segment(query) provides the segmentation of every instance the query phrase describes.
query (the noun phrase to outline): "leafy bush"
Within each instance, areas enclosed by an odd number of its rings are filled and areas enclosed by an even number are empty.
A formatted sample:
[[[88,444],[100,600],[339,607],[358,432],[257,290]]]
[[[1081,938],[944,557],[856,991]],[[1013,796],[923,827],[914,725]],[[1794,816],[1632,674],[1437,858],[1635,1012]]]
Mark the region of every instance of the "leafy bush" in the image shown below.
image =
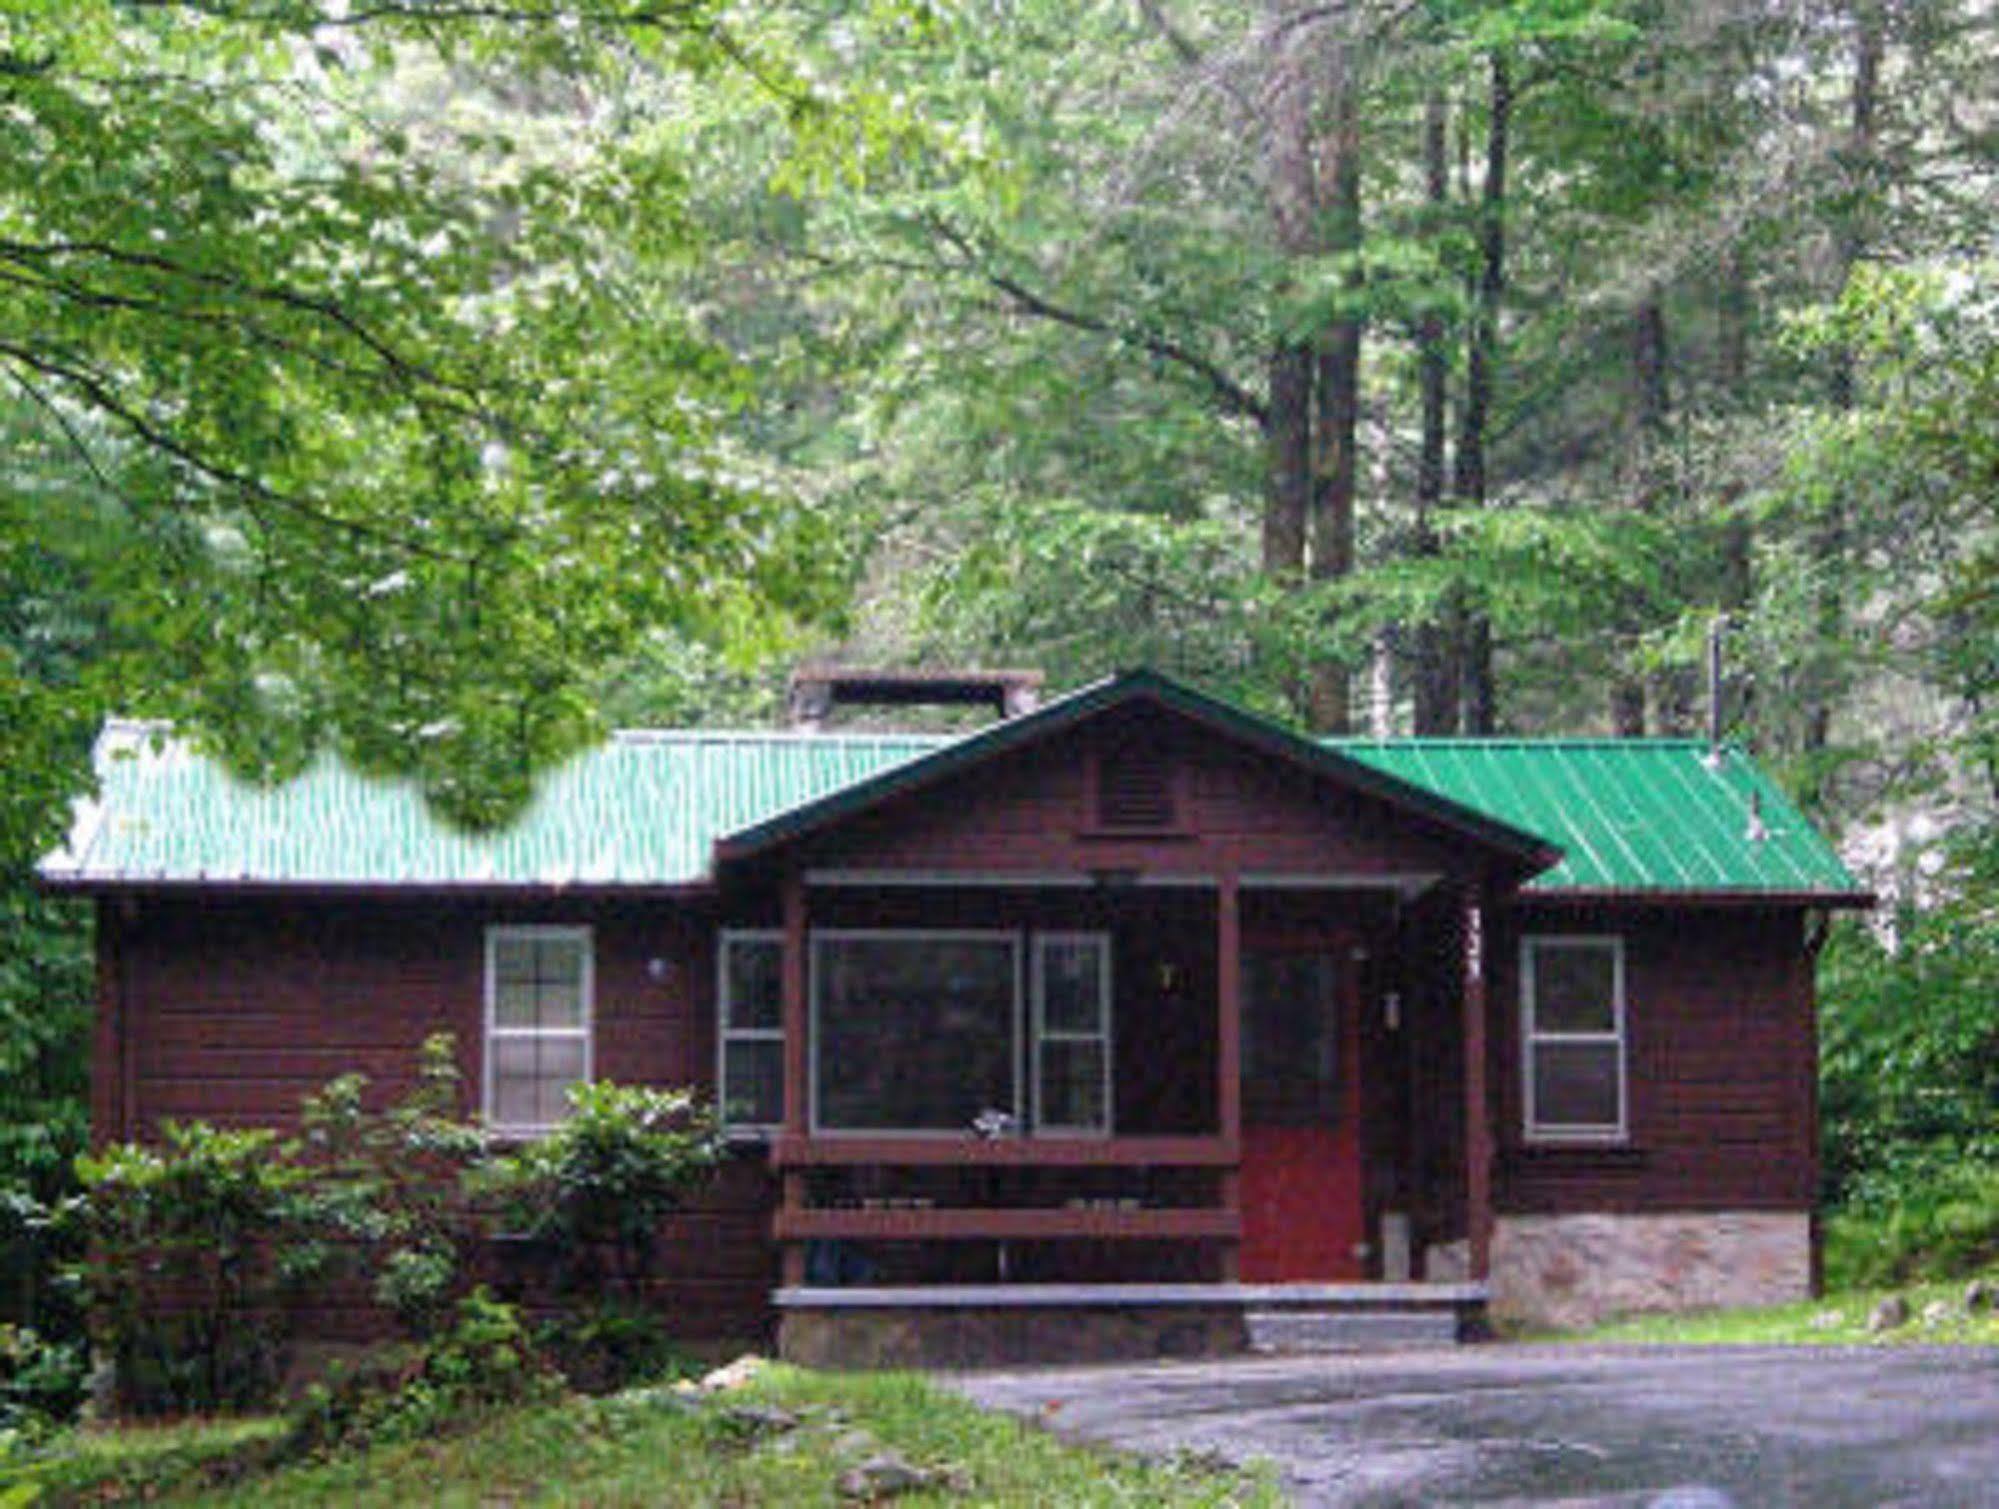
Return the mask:
[[[712,1113],[692,1092],[595,1083],[572,1088],[573,1115],[545,1136],[494,1162],[481,1180],[515,1230],[548,1246],[556,1259],[558,1283],[568,1294],[618,1294],[632,1301],[642,1300],[651,1272],[659,1225],[715,1170],[723,1145]]]
[[[482,1180],[515,1231],[540,1247],[552,1262],[554,1286],[568,1307],[543,1333],[545,1345],[575,1387],[603,1393],[671,1370],[677,1361],[665,1322],[646,1305],[660,1223],[713,1174],[724,1144],[708,1107],[689,1092],[597,1083],[573,1088],[571,1117],[540,1140],[494,1162]]]
[[[117,1404],[122,1412],[143,1415],[245,1409],[267,1402],[282,1377],[288,1354],[290,1298],[317,1267],[317,1253],[298,1239],[300,1202],[308,1175],[289,1145],[267,1130],[223,1130],[201,1123],[167,1123],[160,1148],[122,1144],[77,1161],[84,1192],[69,1206],[88,1255],[75,1269],[87,1300],[92,1338],[113,1365]]]
[[[696,1369],[692,1360],[677,1347],[663,1318],[654,1310],[613,1297],[563,1313],[537,1330],[538,1346],[574,1389],[587,1394],[609,1394],[636,1384],[690,1375]]]
[[[1864,1288],[1957,1277],[1999,1265],[1999,1166],[1939,1162],[1919,1176],[1913,1164],[1903,1165],[1894,1182],[1892,1198],[1866,1202],[1856,1201],[1834,1211],[1827,1224],[1825,1258],[1827,1284],[1831,1289]]]
[[[88,1304],[92,1336],[113,1365],[118,1410],[138,1415],[249,1409],[270,1404],[288,1361],[291,1306],[306,1284],[358,1266],[413,1339],[424,1344],[416,1371],[348,1378],[322,1404],[337,1431],[351,1417],[393,1409],[416,1419],[478,1401],[508,1369],[542,1370],[511,1309],[471,1289],[476,1251],[499,1215],[554,1259],[553,1282],[572,1307],[558,1331],[561,1354],[582,1382],[598,1389],[659,1372],[673,1360],[663,1326],[642,1309],[659,1223],[716,1164],[721,1146],[712,1117],[689,1093],[594,1084],[574,1090],[575,1116],[544,1139],[496,1157],[482,1128],[459,1118],[462,1090],[449,1037],[428,1040],[416,1086],[384,1110],[369,1109],[362,1076],[338,1078],[305,1102],[301,1137],[169,1123],[161,1147],[121,1146],[78,1161],[84,1192],[69,1203],[71,1241],[89,1258],[74,1265]]]
[[[299,1453],[414,1439],[459,1428],[501,1408],[553,1397],[561,1391],[560,1380],[538,1354],[516,1309],[478,1287],[457,1303],[454,1324],[406,1362],[378,1362],[308,1388],[288,1413],[287,1450]]]
[[[302,1153],[311,1167],[309,1216],[324,1244],[323,1255],[331,1266],[359,1261],[372,1277],[374,1298],[395,1314],[410,1335],[422,1339],[449,1323],[469,1284],[469,1255],[481,1232],[479,1213],[467,1194],[467,1178],[489,1152],[485,1132],[458,1115],[463,1096],[452,1037],[439,1033],[423,1043],[415,1087],[382,1112],[367,1109],[365,1076],[340,1076],[304,1102]]]
[[[1827,951],[1824,968],[1821,1101],[1825,1195],[1830,1211],[1826,1257],[1828,1282],[1837,1287],[1959,1276],[1999,1258],[1999,1008],[1999,913],[1988,899],[1999,894],[1999,849],[1989,841],[1958,850],[1941,880],[1951,889],[1951,900],[1895,918],[1896,946],[1891,949],[1858,924],[1840,929]]]
[[[10,1433],[15,1439],[39,1437],[73,1419],[86,1398],[89,1369],[87,1350],[80,1339],[48,1339],[31,1329],[0,1323],[0,1432]]]
[[[1822,1099],[1826,1193],[1832,1203],[1891,1204],[1898,1185],[1921,1186],[1938,1158],[1999,1166],[1999,938],[1999,926],[1962,903],[1903,921],[1899,946],[1891,952],[1860,926],[1844,928],[1828,950],[1823,988]]]

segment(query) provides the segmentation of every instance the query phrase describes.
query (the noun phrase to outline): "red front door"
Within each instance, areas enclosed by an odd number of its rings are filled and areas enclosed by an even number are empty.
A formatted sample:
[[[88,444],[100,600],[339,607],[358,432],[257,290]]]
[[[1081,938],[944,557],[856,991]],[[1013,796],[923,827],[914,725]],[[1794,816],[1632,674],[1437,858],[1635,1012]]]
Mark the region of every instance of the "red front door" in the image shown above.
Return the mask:
[[[1241,1183],[1243,1229],[1239,1271],[1244,1282],[1343,1281],[1365,1277],[1359,1246],[1365,1239],[1358,1127],[1357,1020],[1347,948],[1332,942],[1256,944],[1252,939],[1244,949],[1242,991],[1243,1137]]]

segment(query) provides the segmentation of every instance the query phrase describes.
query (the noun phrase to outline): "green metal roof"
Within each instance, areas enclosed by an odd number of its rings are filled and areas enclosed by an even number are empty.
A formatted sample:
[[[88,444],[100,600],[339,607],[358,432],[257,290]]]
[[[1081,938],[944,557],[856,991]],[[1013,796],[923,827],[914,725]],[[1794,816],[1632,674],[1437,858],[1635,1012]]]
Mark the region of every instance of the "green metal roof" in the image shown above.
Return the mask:
[[[1714,760],[1706,741],[1601,739],[1329,740],[1347,756],[1543,835],[1563,851],[1563,859],[1523,888],[1529,892],[1628,891],[1835,894],[1858,898],[1863,893],[1830,845],[1748,755],[1728,746]]]
[[[851,805],[834,797],[900,785],[870,780],[915,762],[959,767],[952,753],[993,746],[992,731],[956,736],[666,732],[622,733],[546,775],[525,815],[505,832],[473,836],[442,823],[411,784],[365,778],[325,758],[296,780],[268,789],[243,783],[152,724],[111,723],[98,743],[99,798],[81,808],[68,845],[42,864],[49,883],[89,888],[164,884],[491,887],[699,885],[709,877],[718,842],[786,828],[786,816]],[[1527,885],[1530,892],[1712,892],[1856,899],[1862,894],[1829,845],[1745,754],[1729,749],[1715,765],[1700,741],[1508,740],[1326,740],[1328,768],[1377,772],[1387,790],[1427,792],[1436,813],[1482,815],[1496,836],[1537,835],[1562,858]]]
[[[42,863],[43,876],[57,884],[213,882],[219,884],[474,886],[685,886],[707,878],[715,837],[935,749],[935,738],[648,732],[622,733],[544,775],[528,810],[508,829],[486,835],[462,832],[435,816],[414,784],[366,778],[325,757],[296,779],[270,788],[244,782],[151,724],[112,723],[100,739],[97,752],[98,798],[81,808],[67,847]]]

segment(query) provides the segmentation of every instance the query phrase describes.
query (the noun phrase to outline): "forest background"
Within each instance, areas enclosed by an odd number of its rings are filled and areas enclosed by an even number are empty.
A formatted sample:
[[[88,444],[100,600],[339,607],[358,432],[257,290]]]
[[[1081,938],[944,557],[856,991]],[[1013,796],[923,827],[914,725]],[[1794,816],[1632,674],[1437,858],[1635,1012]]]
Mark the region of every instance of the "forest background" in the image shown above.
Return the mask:
[[[0,9],[0,1169],[12,1318],[56,1323],[33,1261],[36,1205],[64,1191],[86,1132],[89,918],[36,892],[33,864],[61,838],[106,714],[171,718],[255,779],[280,779],[323,751],[421,785],[454,822],[505,823],[546,769],[616,724],[744,723],[777,717],[785,669],[808,654],[896,664],[1028,663],[1064,686],[1145,662],[1317,732],[1682,734],[1705,728],[1704,647],[1721,635],[1724,731],[1776,769],[1885,901],[1872,923],[1843,926],[1823,969],[1826,1178],[1846,1280],[1952,1271],[1999,1255],[1999,15],[1988,0],[826,0],[3,0]]]

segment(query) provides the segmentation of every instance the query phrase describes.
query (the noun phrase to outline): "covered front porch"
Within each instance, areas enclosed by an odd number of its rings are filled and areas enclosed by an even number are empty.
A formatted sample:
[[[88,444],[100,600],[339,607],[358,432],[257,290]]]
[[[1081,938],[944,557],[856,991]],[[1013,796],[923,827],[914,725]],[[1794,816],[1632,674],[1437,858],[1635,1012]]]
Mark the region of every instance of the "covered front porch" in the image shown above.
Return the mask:
[[[774,1300],[787,1355],[885,1364],[1226,1352],[1258,1341],[1281,1348],[1319,1330],[1339,1342],[1462,1338],[1482,1314],[1490,1207],[1483,900],[1477,887],[1430,873],[1310,877],[1249,871],[1208,875],[895,876],[815,870],[782,881],[776,927],[723,934],[724,1099],[732,1082],[729,1043],[744,947],[759,947],[776,997],[764,1062],[781,1075],[762,1088],[779,1199],[772,1221],[783,1273]]]

